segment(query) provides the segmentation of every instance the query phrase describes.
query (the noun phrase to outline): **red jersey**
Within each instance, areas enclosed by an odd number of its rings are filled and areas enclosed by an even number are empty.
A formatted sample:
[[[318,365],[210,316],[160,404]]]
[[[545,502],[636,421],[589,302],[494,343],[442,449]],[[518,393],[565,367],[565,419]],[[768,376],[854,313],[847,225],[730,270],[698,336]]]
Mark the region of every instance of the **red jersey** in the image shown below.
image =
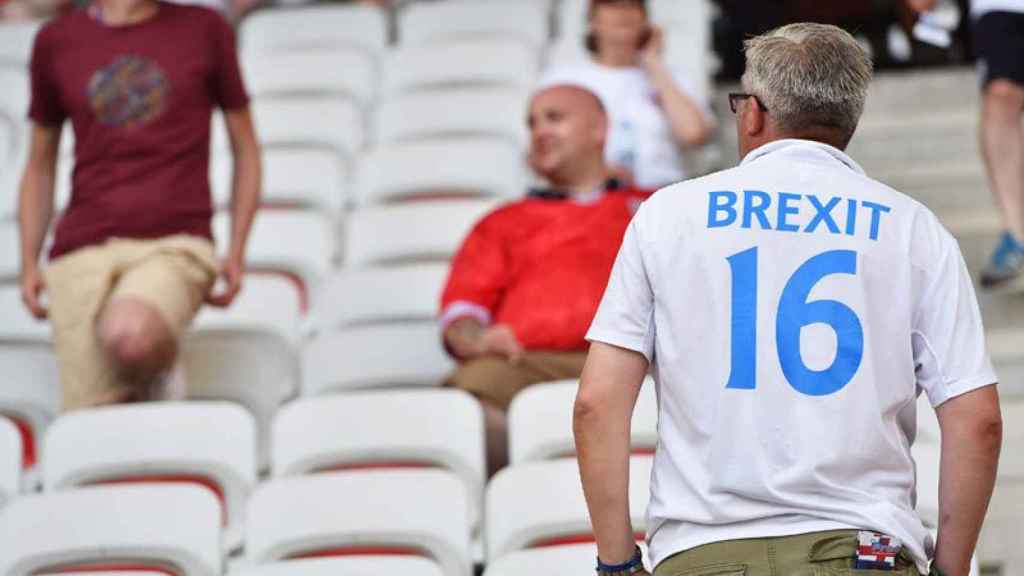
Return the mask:
[[[32,95],[29,117],[38,124],[57,125],[70,118],[75,134],[75,159],[71,200],[56,229],[52,257],[114,237],[153,238],[182,233],[211,237],[210,220],[212,213],[208,175],[210,122],[213,106],[236,110],[249,104],[237,61],[233,31],[221,15],[206,8],[160,2],[155,16],[136,24],[110,28],[80,9],[46,24],[36,37],[30,68]]]
[[[442,300],[442,324],[446,326],[461,317],[473,316],[485,323],[508,325],[526,350],[570,351],[587,349],[585,335],[597,310],[626,229],[635,211],[650,192],[630,189],[606,191],[589,201],[567,198],[533,197],[506,205],[487,216],[473,228],[454,259]]]

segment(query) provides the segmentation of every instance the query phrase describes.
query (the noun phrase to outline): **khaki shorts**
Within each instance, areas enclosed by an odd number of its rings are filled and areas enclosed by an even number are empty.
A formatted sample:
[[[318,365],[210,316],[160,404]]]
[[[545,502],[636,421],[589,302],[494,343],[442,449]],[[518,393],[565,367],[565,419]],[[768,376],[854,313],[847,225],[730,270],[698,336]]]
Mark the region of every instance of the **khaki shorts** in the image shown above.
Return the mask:
[[[587,356],[586,352],[534,352],[525,352],[516,365],[499,356],[487,356],[470,360],[460,365],[449,379],[447,385],[465,390],[499,408],[506,409],[515,395],[529,385],[556,380],[580,377]]]
[[[733,540],[704,545],[671,556],[660,563],[654,571],[654,576],[877,576],[920,576],[913,561],[905,547],[897,558],[895,570],[888,571],[853,568],[857,544],[857,530],[836,530],[781,537]]]
[[[209,240],[191,235],[179,235],[152,240],[112,239],[100,245],[86,247],[66,254],[51,262],[44,271],[55,350],[59,361],[63,392],[63,408],[67,410],[109,403],[111,399],[122,397],[128,384],[119,381],[114,366],[102,348],[97,335],[96,324],[102,310],[111,299],[128,297],[144,301],[158,311],[175,337],[179,336],[189,325],[216,279],[217,265],[214,248]]]

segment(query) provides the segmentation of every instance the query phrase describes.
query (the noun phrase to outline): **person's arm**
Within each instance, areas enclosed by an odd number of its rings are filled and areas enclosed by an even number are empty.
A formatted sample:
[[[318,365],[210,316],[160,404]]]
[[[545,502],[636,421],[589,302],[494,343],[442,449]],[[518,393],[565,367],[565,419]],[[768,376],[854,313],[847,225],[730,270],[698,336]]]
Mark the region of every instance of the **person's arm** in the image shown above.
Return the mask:
[[[994,486],[1002,436],[1002,422],[996,385],[990,385],[955,397],[939,405],[936,411],[941,431],[941,455],[939,489],[939,526],[934,562],[945,576],[965,576],[969,573],[971,560]]]
[[[713,125],[698,103],[684,92],[679,86],[662,56],[663,42],[660,30],[655,30],[641,56],[641,60],[660,98],[661,106],[667,117],[675,140],[682,146],[696,146],[706,143],[712,135]]]
[[[54,196],[56,165],[61,134],[61,124],[50,125],[33,122],[31,127],[28,158],[19,189],[18,213],[21,266],[21,288],[23,301],[34,317],[46,318],[47,311],[40,301],[40,297],[45,287],[43,278],[39,268],[39,257],[54,211]]]
[[[648,367],[648,362],[644,354],[600,342],[593,342],[586,361],[574,407],[573,427],[582,482],[601,561],[606,564],[622,564],[632,557],[636,545],[631,524],[628,497],[631,416]]]
[[[910,8],[916,12],[921,13],[929,11],[934,8],[938,0],[907,0],[907,4],[911,7]]]
[[[443,337],[446,345],[455,357],[462,360],[467,360],[490,354],[495,354],[503,356],[515,365],[520,359],[524,351],[522,346],[509,326],[500,324],[489,327],[476,317],[470,316],[464,316],[453,321],[445,327]]]
[[[224,115],[233,155],[233,183],[231,199],[231,228],[228,249],[221,273],[225,281],[225,286],[223,292],[210,294],[207,298],[208,303],[215,306],[228,306],[240,290],[245,266],[245,249],[252,223],[260,202],[261,188],[261,162],[260,151],[249,107],[245,107],[226,111]]]

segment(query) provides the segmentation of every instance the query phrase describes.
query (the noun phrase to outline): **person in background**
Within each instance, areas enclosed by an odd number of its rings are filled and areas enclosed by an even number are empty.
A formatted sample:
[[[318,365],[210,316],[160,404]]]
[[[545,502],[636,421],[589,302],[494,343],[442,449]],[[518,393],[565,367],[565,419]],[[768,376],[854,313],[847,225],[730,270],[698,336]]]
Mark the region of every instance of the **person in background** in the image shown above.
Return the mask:
[[[529,107],[530,150],[528,163],[551,187],[530,192],[527,198],[501,207],[476,224],[454,258],[441,303],[441,322],[445,347],[460,363],[448,384],[473,393],[482,403],[486,418],[489,469],[493,474],[507,462],[506,411],[513,397],[526,386],[540,382],[580,377],[587,346],[583,336],[595,312],[627,223],[648,192],[623,187],[609,176],[611,172],[603,157],[607,120],[600,101],[594,94],[578,86],[563,85],[546,88],[534,96]]]
[[[233,31],[220,15],[208,9],[149,0],[97,0],[94,4],[51,21],[37,34],[31,58],[30,150],[19,193],[22,298],[33,316],[50,318],[63,386],[65,410],[160,397],[166,374],[176,359],[177,341],[203,302],[227,307],[241,288],[247,236],[260,198],[260,153],[236,56]],[[211,114],[215,106],[223,109],[234,158],[231,234],[226,259],[219,265],[211,238],[212,204],[208,177]],[[69,119],[75,134],[75,160],[70,201],[57,223],[47,266],[38,261],[54,212],[54,178],[62,124]],[[224,279],[224,290],[211,291],[219,274]]]
[[[983,94],[979,137],[990,185],[1002,213],[1005,228],[988,264],[982,272],[980,281],[983,288],[999,288],[1015,285],[1024,272],[1024,128],[1021,123],[1024,110],[1024,3],[1019,0],[971,0],[971,16],[974,21],[974,44],[978,58]],[[925,12],[935,7],[939,0],[907,0],[916,11]]]
[[[611,122],[606,145],[606,158],[621,181],[652,189],[687,179],[682,148],[697,146],[707,142],[712,135],[714,124],[705,101],[690,88],[685,77],[671,69],[663,56],[664,42],[661,31],[650,24],[644,0],[591,0],[589,12],[589,30],[585,44],[592,57],[590,61],[551,68],[542,77],[541,86],[569,83],[586,86],[601,98]]]
[[[631,524],[628,498],[631,413],[645,376],[652,367],[660,408],[646,532],[655,576],[687,574],[869,574],[966,576],[994,486],[1002,435],[999,399],[978,303],[957,242],[924,205],[874,180],[844,152],[858,125],[872,75],[871,60],[851,35],[833,25],[791,24],[748,41],[742,91],[730,95],[742,161],[738,167],[663,189],[646,201],[630,225],[588,338],[592,343],[574,406],[574,430],[583,486],[598,548],[598,575],[645,574]],[[934,540],[915,509],[916,471],[911,449],[916,433],[917,395],[923,392],[935,408],[941,432],[937,536]]]

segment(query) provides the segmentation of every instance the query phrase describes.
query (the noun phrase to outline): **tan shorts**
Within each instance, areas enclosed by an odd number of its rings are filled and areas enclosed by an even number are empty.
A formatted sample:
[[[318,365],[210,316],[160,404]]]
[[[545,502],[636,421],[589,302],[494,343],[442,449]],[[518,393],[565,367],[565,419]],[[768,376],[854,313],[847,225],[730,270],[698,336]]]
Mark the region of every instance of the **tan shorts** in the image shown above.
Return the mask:
[[[587,356],[587,352],[545,352],[533,351],[524,353],[518,364],[513,364],[500,356],[489,356],[473,359],[460,365],[448,380],[447,385],[465,390],[497,407],[507,409],[514,396],[529,385],[556,380],[580,377]]]
[[[217,264],[214,248],[209,240],[191,235],[178,235],[154,240],[111,239],[101,245],[86,247],[66,254],[51,262],[44,270],[55,349],[60,364],[64,410],[104,404],[123,395],[127,384],[120,382],[112,363],[104,352],[98,338],[96,324],[101,312],[111,299],[128,297],[144,301],[158,311],[176,338],[190,325],[206,295],[216,280]]]
[[[899,553],[894,570],[853,569],[857,546],[857,530],[835,530],[780,537],[732,540],[704,545],[671,556],[661,562],[654,571],[654,576],[789,576],[797,575],[820,576],[864,576],[877,575],[900,576],[920,576],[912,558],[905,548]]]

